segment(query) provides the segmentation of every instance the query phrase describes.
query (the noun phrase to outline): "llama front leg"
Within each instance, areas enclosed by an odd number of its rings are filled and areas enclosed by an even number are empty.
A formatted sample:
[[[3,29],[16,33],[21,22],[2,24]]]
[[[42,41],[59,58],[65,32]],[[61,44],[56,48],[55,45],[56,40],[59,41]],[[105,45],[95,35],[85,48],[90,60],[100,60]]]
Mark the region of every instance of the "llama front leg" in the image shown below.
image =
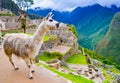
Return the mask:
[[[31,67],[30,66],[29,75],[29,79],[33,79],[33,76]]]
[[[31,64],[29,68],[29,79],[33,79],[33,74],[31,73],[34,73],[34,70],[32,69],[33,59],[29,59],[29,60]]]

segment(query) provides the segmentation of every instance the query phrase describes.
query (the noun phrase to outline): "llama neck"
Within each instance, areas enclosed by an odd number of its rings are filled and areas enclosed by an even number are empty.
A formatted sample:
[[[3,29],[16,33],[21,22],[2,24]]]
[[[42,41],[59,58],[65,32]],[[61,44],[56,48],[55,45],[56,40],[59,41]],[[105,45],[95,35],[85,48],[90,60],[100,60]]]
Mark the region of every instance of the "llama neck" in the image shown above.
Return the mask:
[[[41,26],[40,24],[36,32],[35,31],[35,35],[33,37],[33,42],[39,44],[41,43],[43,38],[47,31],[45,27],[41,24]]]

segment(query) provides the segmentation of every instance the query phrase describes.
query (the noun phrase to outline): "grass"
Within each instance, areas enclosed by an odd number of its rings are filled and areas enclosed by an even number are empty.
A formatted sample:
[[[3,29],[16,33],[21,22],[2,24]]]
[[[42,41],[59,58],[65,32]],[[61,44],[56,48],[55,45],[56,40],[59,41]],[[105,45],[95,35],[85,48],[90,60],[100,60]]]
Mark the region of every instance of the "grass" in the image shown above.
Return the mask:
[[[17,29],[5,30],[2,31],[2,36],[3,36],[8,33],[15,33],[27,34],[29,36],[33,36],[33,33],[28,33],[30,32],[24,33],[23,33],[23,29],[19,28],[20,29]],[[27,29],[26,28],[26,30],[27,30]]]
[[[61,76],[71,81],[73,82],[71,83],[95,83],[93,81],[83,77],[71,74],[66,74],[59,71],[53,68],[46,65],[43,65],[44,67],[59,75],[60,76]],[[36,65],[41,66],[39,64]]]
[[[44,36],[43,41],[45,42],[49,40],[50,36],[46,36],[48,35]]]
[[[46,62],[49,61],[53,60],[54,59],[60,59],[63,55],[61,53],[57,52],[50,53],[48,52],[44,52],[43,54],[39,56],[39,59]]]
[[[118,74],[120,73],[120,71],[117,69],[113,67],[113,68],[110,69],[113,73]]]
[[[68,63],[75,64],[87,64],[86,61],[85,56],[79,54],[75,54],[77,55],[74,55],[67,59],[69,60],[65,61]]]
[[[8,14],[2,13],[0,11],[0,16],[16,16],[14,14],[6,13]]]
[[[110,83],[110,81],[108,80],[106,80],[101,83]]]
[[[77,71],[69,67],[64,66],[60,66],[63,68],[68,70],[72,72],[76,72]]]
[[[73,32],[73,33],[78,39],[78,34],[74,25],[65,24],[69,27],[70,27],[69,30]]]
[[[6,30],[2,31],[2,36],[3,36],[7,33],[23,33],[22,29],[16,29],[12,30]]]
[[[110,81],[112,78],[108,73],[107,71],[108,70],[102,69],[104,75],[107,81],[108,79]],[[107,83],[106,81],[105,83]],[[108,81],[108,83],[109,83],[109,82]]]
[[[45,35],[43,39],[44,42],[48,41],[51,37],[52,40],[54,40],[57,38],[55,36],[51,36]]]

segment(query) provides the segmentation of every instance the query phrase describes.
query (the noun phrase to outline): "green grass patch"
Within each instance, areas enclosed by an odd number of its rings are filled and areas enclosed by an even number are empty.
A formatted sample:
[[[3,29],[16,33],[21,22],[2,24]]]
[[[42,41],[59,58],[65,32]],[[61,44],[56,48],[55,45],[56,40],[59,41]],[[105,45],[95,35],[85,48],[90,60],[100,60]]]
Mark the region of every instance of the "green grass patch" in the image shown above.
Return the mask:
[[[78,39],[78,34],[74,25],[65,24],[69,27],[70,27],[69,30],[73,32],[73,33]]]
[[[16,29],[12,30],[6,30],[2,31],[2,36],[3,36],[8,33],[23,33],[22,29]]]
[[[73,69],[65,66],[62,66],[62,68],[66,69],[72,72],[76,72],[77,71]]]
[[[63,77],[67,79],[72,81],[74,83],[95,83],[93,81],[83,77],[71,74],[66,74],[59,71],[53,68],[46,65],[44,65],[44,67],[52,71],[53,72],[58,74],[58,75]]]
[[[119,70],[113,67],[114,68],[110,68],[111,71],[116,74],[119,74],[120,72]]]
[[[14,33],[27,34],[29,36],[33,36],[35,34],[29,33],[23,33],[23,30],[20,28],[18,29],[7,30],[3,30],[2,32],[2,36],[3,36],[8,33]]]
[[[106,80],[101,83],[110,83],[110,81],[108,80]]]
[[[51,36],[45,35],[43,39],[44,42],[48,41],[50,39],[55,40],[57,38],[55,36]]]
[[[44,52],[43,54],[39,56],[39,59],[43,61],[47,61],[45,62],[55,59],[60,59],[64,56],[60,53],[58,52],[48,53],[50,52]]]
[[[50,36],[45,35],[43,39],[44,42],[48,41],[50,37]]]
[[[31,37],[32,36],[35,34],[25,33],[22,32],[22,33],[19,34],[26,34]]]
[[[85,56],[79,54],[75,54],[77,55],[74,55],[67,59],[69,60],[65,61],[68,63],[75,64],[87,64],[86,61],[86,60]]]
[[[1,13],[0,11],[0,16],[16,16],[14,14],[6,13]]]
[[[104,75],[107,81],[108,79],[109,81],[113,78],[108,74],[107,70],[103,69],[102,70]],[[107,83],[107,82],[106,81],[106,83]]]

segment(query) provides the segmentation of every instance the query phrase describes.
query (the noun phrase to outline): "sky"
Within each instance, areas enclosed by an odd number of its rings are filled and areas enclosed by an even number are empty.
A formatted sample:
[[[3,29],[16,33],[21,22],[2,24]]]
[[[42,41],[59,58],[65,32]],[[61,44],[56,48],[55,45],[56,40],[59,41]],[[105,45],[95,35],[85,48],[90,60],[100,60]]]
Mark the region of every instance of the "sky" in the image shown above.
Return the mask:
[[[113,5],[113,4],[117,6],[118,7],[120,7],[120,0],[34,0],[34,5],[31,6],[31,8],[39,7],[44,9],[45,8],[50,8],[54,10],[63,11],[71,11],[77,7],[80,6],[78,7],[83,7],[93,5],[98,3],[99,4],[102,6],[108,7],[112,7],[110,6]]]

